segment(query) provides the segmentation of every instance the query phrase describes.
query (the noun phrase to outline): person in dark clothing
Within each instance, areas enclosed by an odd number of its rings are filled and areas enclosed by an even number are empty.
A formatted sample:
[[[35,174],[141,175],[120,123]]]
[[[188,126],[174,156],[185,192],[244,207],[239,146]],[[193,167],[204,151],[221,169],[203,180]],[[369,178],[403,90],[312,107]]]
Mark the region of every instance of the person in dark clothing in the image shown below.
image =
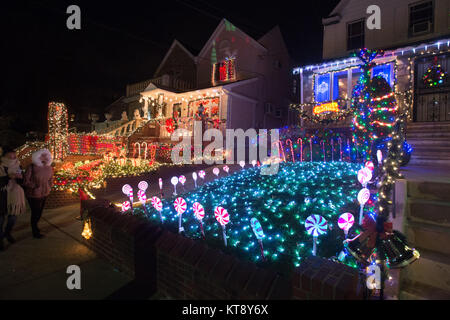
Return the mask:
[[[31,225],[33,237],[39,239],[43,237],[38,227],[38,223],[42,215],[46,200],[51,190],[53,183],[53,168],[51,167],[52,159],[51,153],[46,148],[33,153],[32,158],[32,164],[27,169],[24,176],[24,183],[26,196],[31,209]]]
[[[5,147],[0,162],[0,251],[5,250],[3,239],[6,238],[11,245],[16,241],[12,236],[11,233],[16,221],[18,215],[23,213],[26,209],[24,192],[21,186],[22,182],[22,170],[18,159],[14,150],[9,148]],[[6,226],[4,227],[6,220]]]

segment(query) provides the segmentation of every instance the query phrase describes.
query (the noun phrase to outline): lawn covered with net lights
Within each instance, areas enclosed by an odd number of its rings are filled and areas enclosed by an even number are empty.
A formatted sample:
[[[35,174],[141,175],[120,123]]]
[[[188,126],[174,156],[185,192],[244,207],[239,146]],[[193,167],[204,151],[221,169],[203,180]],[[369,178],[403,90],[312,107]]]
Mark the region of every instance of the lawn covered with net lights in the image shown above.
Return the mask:
[[[254,217],[261,223],[265,236],[263,240],[265,264],[276,262],[284,263],[288,262],[291,266],[298,266],[304,258],[312,254],[312,237],[307,234],[304,224],[307,217],[312,214],[322,215],[328,222],[328,232],[318,238],[317,256],[328,257],[337,256],[343,247],[344,234],[337,226],[338,215],[348,211],[354,214],[359,211],[355,200],[359,191],[356,179],[356,175],[359,168],[357,164],[342,162],[282,163],[277,175],[261,175],[258,167],[245,169],[228,176],[222,171],[223,177],[201,186],[194,191],[179,195],[187,201],[187,210],[183,215],[182,223],[187,237],[199,240],[254,262],[263,263],[259,244],[250,225],[250,219]],[[173,203],[176,197],[163,200],[162,216],[166,227],[178,233],[178,216],[174,208]],[[222,228],[215,218],[214,210],[218,205],[228,210],[230,221],[226,226],[228,247],[224,246]],[[203,223],[206,240],[202,240],[199,222],[194,216],[192,206],[195,201],[201,203],[206,211]],[[149,202],[147,218],[159,223],[161,218]],[[138,212],[143,213],[142,209],[137,209]]]

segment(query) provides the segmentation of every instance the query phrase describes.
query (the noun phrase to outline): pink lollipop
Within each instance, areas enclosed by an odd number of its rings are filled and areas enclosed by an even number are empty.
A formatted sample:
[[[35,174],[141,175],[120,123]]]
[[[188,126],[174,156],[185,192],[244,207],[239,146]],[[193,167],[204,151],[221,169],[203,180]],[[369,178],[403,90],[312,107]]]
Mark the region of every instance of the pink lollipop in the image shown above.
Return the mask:
[[[338,223],[339,228],[340,228],[345,231],[344,232],[346,237],[350,228],[353,226],[354,222],[354,216],[350,213],[343,213],[343,214],[339,216]]]
[[[229,168],[226,164],[223,168],[223,169],[228,175],[229,171]]]
[[[204,179],[205,177],[205,171],[204,170],[200,170],[198,174],[201,179]]]
[[[227,211],[227,210],[222,207],[218,206],[214,211],[216,219],[221,225],[223,230],[223,237],[225,246],[227,246],[226,231],[226,224],[230,223],[229,222],[229,215]]]
[[[213,174],[217,176],[219,175],[220,171],[217,167],[213,169]]]
[[[138,188],[141,190],[145,192],[148,188],[148,183],[145,181],[141,181],[140,183],[139,181]]]
[[[358,176],[358,181],[365,187],[367,184],[372,178],[372,174],[371,170],[365,167],[359,170],[358,173],[357,178]]]
[[[308,234],[313,236],[313,256],[317,255],[316,254],[317,240],[318,236],[326,233],[327,229],[327,221],[322,216],[318,215],[310,215],[305,221],[305,227]]]
[[[182,214],[186,211],[187,207],[186,201],[183,198],[179,197],[175,200],[174,205],[175,209],[179,216],[179,233],[180,233],[185,230],[184,229],[182,226]]]
[[[129,193],[132,188],[129,184],[125,184],[124,186],[123,184],[122,191],[123,193],[128,196]]]
[[[163,219],[161,214],[162,208],[162,203],[160,199],[157,197],[155,196],[151,198],[151,203],[154,208],[158,211],[160,218],[161,222],[163,222]]]
[[[370,192],[369,189],[365,188],[364,188],[360,190],[357,197],[358,201],[360,204],[360,209],[359,222],[360,226],[362,224],[363,216],[363,210],[365,203],[369,200],[370,196]]]
[[[239,163],[239,164],[243,170],[244,166],[245,168],[245,161],[241,160]]]
[[[193,208],[194,214],[198,221],[199,221],[202,235],[202,236],[205,240],[205,235],[204,233],[202,219],[203,219],[205,214],[203,206],[200,203],[196,202],[193,204]]]
[[[184,185],[186,181],[186,177],[183,175],[181,175],[178,180],[183,186],[184,186]]]
[[[369,169],[371,171],[375,170],[374,169],[374,165],[372,161],[368,161],[365,163],[365,167]]]

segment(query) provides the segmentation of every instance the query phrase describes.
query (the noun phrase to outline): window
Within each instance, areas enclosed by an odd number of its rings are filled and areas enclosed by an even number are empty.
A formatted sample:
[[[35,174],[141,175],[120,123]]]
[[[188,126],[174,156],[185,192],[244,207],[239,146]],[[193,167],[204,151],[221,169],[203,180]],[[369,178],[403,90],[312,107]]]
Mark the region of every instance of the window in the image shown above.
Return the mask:
[[[353,50],[357,49],[364,48],[365,44],[365,23],[364,19],[362,19],[357,21],[349,23],[347,26],[347,50]]]
[[[330,74],[323,74],[321,75],[316,75],[315,92],[315,98],[316,102],[320,102],[329,101],[330,99]]]
[[[393,83],[392,70],[392,64],[382,64],[384,65],[379,65],[374,67],[372,70],[372,77],[378,76],[382,76],[389,84],[392,88]]]
[[[235,80],[236,76],[235,71],[235,59],[233,58],[231,59],[227,59],[221,62],[217,63],[213,65],[213,76],[214,82],[221,82]]]
[[[361,73],[360,68],[355,68],[353,69],[352,70],[352,88],[351,92],[353,93],[353,91],[359,80],[362,74],[362,71]]]
[[[343,99],[347,99],[348,97],[348,72],[346,71],[342,71],[340,72],[335,72],[333,76],[333,100]]]
[[[425,1],[427,2],[422,2],[410,5],[409,10],[409,36],[416,36],[425,34],[432,33],[434,28],[433,1]]]

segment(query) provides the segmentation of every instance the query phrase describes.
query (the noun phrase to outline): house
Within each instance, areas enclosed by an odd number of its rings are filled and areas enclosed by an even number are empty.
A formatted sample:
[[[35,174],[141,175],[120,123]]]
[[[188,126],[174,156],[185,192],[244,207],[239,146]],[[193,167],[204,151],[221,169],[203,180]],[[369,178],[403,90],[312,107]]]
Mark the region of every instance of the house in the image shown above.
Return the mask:
[[[397,97],[400,108],[409,110],[407,138],[415,150],[411,163],[425,165],[450,165],[450,148],[448,142],[450,127],[450,83],[448,75],[450,68],[450,2],[445,0],[430,0],[420,1],[408,0],[390,1],[342,0],[328,17],[323,19],[324,30],[323,45],[323,63],[293,68],[293,101],[310,117],[331,117],[338,112],[342,114],[349,108],[352,90],[359,78],[361,61],[349,54],[363,47],[384,50],[384,54],[373,61],[376,63],[371,76],[382,75],[390,84]],[[368,15],[366,12],[367,6],[377,4],[381,10],[381,29],[368,30],[365,21]],[[441,70],[442,79],[435,84],[426,82],[424,75],[431,70]],[[351,116],[330,125],[336,127],[350,127]],[[302,125],[306,127],[315,127],[319,124],[303,120]],[[405,99],[409,94],[412,99]]]
[[[254,39],[227,20],[223,18],[198,54],[194,53],[175,39],[167,53],[156,70],[152,79],[127,86],[126,97],[115,103],[117,110],[126,110],[129,117],[134,117],[137,108],[140,117],[143,117],[156,128],[155,137],[169,138],[171,130],[167,130],[168,119],[175,120],[176,126],[192,130],[192,124],[200,106],[204,107],[209,127],[216,127],[222,130],[228,128],[241,128],[245,130],[249,128],[264,129],[277,128],[287,124],[289,115],[289,88],[291,61],[279,27],[275,27],[259,39]],[[115,113],[116,118],[121,111]]]

